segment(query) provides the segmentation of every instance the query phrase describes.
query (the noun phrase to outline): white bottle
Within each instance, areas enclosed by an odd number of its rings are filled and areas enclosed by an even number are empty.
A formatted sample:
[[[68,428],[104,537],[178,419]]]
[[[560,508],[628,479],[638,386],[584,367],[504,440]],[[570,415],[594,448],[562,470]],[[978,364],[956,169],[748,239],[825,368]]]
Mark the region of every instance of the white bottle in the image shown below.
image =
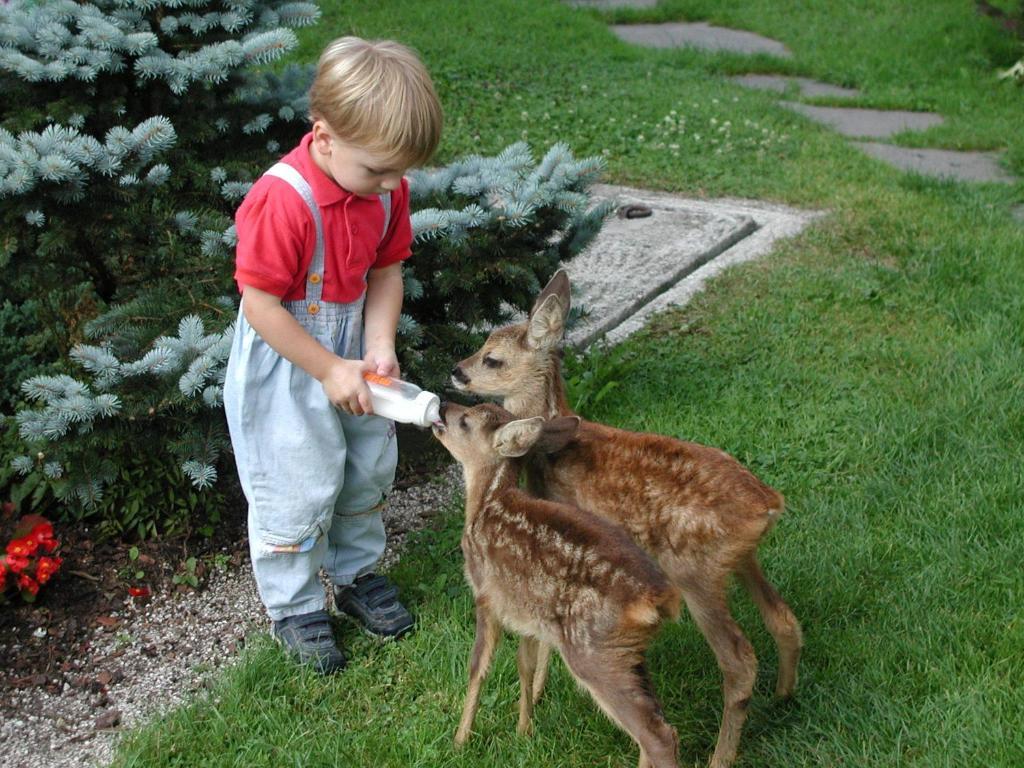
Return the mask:
[[[415,385],[395,378],[383,376],[370,372],[365,372],[364,378],[369,388],[374,413],[385,418],[422,427],[429,427],[440,419],[440,400],[438,396]]]

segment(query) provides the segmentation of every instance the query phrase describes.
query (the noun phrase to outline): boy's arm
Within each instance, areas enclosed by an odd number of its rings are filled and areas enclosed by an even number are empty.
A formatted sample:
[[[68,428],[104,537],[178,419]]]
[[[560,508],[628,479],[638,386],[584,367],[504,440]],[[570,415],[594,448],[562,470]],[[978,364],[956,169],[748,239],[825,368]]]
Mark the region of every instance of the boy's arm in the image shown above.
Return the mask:
[[[367,277],[367,292],[364,309],[365,343],[365,353],[364,360],[373,367],[376,372],[382,375],[400,377],[400,373],[395,348],[397,327],[402,305],[404,291],[400,261],[382,268],[369,270]]]
[[[362,378],[363,371],[372,369],[366,362],[341,358],[318,343],[281,304],[279,297],[251,286],[243,286],[243,306],[246,320],[276,352],[320,381],[329,400],[343,411],[357,415],[372,413],[369,391]]]

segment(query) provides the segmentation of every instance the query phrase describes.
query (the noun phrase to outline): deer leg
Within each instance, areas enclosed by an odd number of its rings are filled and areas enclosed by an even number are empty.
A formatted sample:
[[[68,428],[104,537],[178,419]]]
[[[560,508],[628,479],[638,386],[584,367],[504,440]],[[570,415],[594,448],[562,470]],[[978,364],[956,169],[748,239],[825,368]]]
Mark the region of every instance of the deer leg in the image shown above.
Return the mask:
[[[533,699],[534,705],[538,702],[545,686],[550,666],[551,646],[545,643],[538,643],[535,671],[532,687]]]
[[[710,763],[711,768],[729,768],[735,760],[741,733],[755,682],[757,663],[753,648],[731,615],[726,600],[724,583],[713,589],[684,587],[684,597],[690,612],[714,653],[723,675],[723,713],[716,748]]]
[[[777,685],[775,693],[778,698],[787,698],[793,694],[797,681],[797,669],[803,644],[801,627],[794,614],[775,588],[764,576],[755,554],[751,554],[741,565],[737,572],[743,584],[751,596],[761,615],[766,627],[775,640],[778,650],[779,664]]]
[[[455,746],[461,746],[468,740],[478,705],[482,684],[488,673],[495,649],[500,638],[501,628],[497,619],[479,600],[476,605],[476,636],[469,667],[469,682],[461,720],[455,738]]]
[[[675,730],[665,719],[642,662],[627,657],[619,650],[602,653],[575,654],[563,652],[563,657],[572,674],[586,688],[603,712],[616,724],[630,735],[641,749],[637,768],[677,768],[678,737]]]
[[[532,731],[532,723],[533,705],[535,700],[533,689],[538,658],[538,641],[534,638],[522,636],[518,647],[517,662],[520,684],[519,718],[516,732],[522,735],[529,735]]]

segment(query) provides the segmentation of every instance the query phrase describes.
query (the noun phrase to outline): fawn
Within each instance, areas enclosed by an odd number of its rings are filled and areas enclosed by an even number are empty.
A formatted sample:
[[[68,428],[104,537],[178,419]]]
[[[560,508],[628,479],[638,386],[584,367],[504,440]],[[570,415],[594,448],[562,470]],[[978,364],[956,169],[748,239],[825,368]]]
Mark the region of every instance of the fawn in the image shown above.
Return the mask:
[[[640,748],[639,767],[670,768],[677,765],[678,742],[675,729],[665,721],[644,666],[644,651],[664,618],[679,616],[679,593],[649,557],[618,527],[596,516],[555,503],[533,498],[518,487],[522,458],[529,451],[557,450],[566,444],[578,428],[579,418],[517,420],[498,405],[484,404],[470,408],[446,403],[441,410],[441,421],[432,432],[462,466],[465,480],[465,521],[461,544],[465,562],[465,573],[475,599],[476,637],[470,662],[468,691],[455,741],[458,746],[468,740],[483,684],[503,626],[520,636],[517,660],[520,682],[519,733],[530,733],[534,699],[532,690],[539,644],[558,649],[571,673],[609,717],[635,740]]]
[[[727,579],[734,572],[751,595],[778,648],[779,662],[776,696],[789,697],[795,688],[803,635],[795,615],[762,573],[756,554],[758,543],[783,511],[783,497],[722,450],[664,436],[626,431],[582,420],[576,437],[560,452],[533,456],[526,465],[527,485],[536,496],[574,505],[620,524],[651,555],[680,590],[690,612],[713,651],[723,675],[724,708],[712,768],[726,768],[734,762],[758,666],[753,648],[735,621],[727,604]],[[526,321],[494,330],[478,352],[454,366],[451,381],[460,390],[503,398],[503,406],[519,418],[541,416],[548,418],[572,416],[561,372],[561,344],[570,303],[568,276],[560,270],[540,293]],[[534,688],[536,697],[544,685],[546,649],[541,648]]]

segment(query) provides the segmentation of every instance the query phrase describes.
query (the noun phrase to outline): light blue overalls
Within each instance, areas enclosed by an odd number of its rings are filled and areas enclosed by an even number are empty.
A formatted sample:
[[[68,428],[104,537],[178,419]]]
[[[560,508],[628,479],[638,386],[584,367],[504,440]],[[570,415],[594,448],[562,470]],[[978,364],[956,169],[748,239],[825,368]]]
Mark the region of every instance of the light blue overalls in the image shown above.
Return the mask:
[[[393,483],[398,458],[394,423],[381,417],[348,415],[333,406],[317,380],[273,350],[251,327],[240,309],[224,387],[224,405],[241,484],[249,505],[248,528],[252,566],[260,595],[273,621],[325,608],[325,593],[317,574],[322,566],[333,584],[344,585],[373,570],[386,545],[381,513],[383,497]],[[265,172],[286,180],[307,203],[316,225],[316,243],[303,300],[281,302],[305,330],[324,346],[345,359],[363,359],[363,309],[365,295],[350,303],[334,303],[321,300],[325,249],[322,219],[310,186],[296,169],[281,162]],[[380,195],[385,211],[385,233],[390,216],[390,195]]]

